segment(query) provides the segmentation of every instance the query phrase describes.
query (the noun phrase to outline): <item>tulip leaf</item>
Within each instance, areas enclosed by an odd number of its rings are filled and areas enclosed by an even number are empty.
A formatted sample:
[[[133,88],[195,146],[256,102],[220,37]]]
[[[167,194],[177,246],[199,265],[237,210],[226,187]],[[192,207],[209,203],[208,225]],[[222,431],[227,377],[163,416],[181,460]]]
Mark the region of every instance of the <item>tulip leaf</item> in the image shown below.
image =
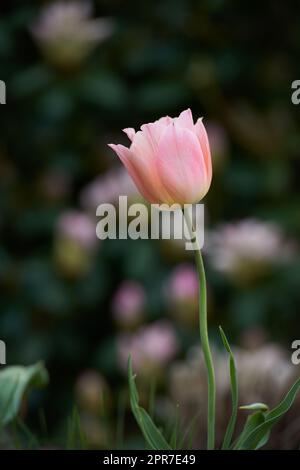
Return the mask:
[[[269,412],[265,413],[265,417],[264,421],[259,424],[252,429],[248,434],[241,444],[239,448],[244,449],[256,449],[260,447],[266,443],[265,439],[270,432],[272,428],[289,409],[292,405],[296,396],[300,389],[300,377],[293,385],[289,391],[279,405]]]
[[[37,364],[28,367],[22,366],[15,366],[7,367],[0,372],[0,428],[8,424],[16,418],[20,409],[24,395],[28,391],[32,388],[45,386],[48,382],[48,374],[42,362],[38,362]]]
[[[269,411],[269,407],[266,404],[262,403],[252,403],[254,404],[244,405],[239,407],[239,409],[243,410],[254,411],[260,411],[264,412]]]
[[[248,417],[243,429],[239,437],[232,448],[235,450],[243,449],[244,443],[253,430],[257,428],[260,425],[265,422],[265,417],[263,412],[259,411],[258,411],[248,416]]]
[[[231,386],[232,404],[232,412],[226,431],[222,447],[222,450],[229,449],[234,431],[237,417],[238,407],[238,385],[236,369],[234,357],[228,341],[224,332],[220,326],[219,328],[221,336],[224,346],[227,351],[229,355],[229,366]]]
[[[173,429],[170,440],[171,448],[174,449],[178,449],[179,444],[177,444],[178,440],[179,422],[179,408],[177,404],[176,408],[174,421],[173,419]]]
[[[150,416],[143,408],[139,406],[139,398],[137,389],[135,383],[135,377],[132,370],[132,362],[131,357],[129,357],[128,364],[128,374],[130,394],[130,398],[131,408],[137,422],[145,438],[151,449],[156,450],[171,450],[170,446],[165,439],[160,431],[153,422]]]

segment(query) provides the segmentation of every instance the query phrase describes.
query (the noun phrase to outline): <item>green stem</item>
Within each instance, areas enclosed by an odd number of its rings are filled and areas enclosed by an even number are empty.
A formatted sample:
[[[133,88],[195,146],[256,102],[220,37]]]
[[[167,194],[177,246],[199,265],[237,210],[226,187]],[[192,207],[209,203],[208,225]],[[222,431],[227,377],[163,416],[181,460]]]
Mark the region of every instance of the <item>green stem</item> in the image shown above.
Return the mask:
[[[208,403],[207,426],[208,431],[207,440],[207,448],[210,450],[214,449],[215,443],[215,418],[216,396],[215,376],[213,362],[209,342],[207,320],[207,305],[206,282],[205,268],[204,267],[201,251],[198,245],[196,235],[188,213],[185,210],[184,216],[193,242],[197,244],[195,251],[195,258],[199,281],[199,320],[200,336],[203,353],[207,371],[208,387]]]

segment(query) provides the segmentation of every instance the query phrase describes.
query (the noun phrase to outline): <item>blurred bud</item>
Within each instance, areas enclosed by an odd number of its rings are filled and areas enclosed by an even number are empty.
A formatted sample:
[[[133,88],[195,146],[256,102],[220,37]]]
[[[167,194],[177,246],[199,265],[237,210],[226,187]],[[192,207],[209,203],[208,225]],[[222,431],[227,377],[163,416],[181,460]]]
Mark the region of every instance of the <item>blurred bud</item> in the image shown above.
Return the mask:
[[[79,0],[77,1],[58,1],[43,8],[37,21],[32,25],[31,30],[34,37],[48,60],[52,63],[61,68],[67,69],[75,67],[81,64],[92,51],[98,43],[111,35],[113,27],[112,21],[108,19],[91,19],[92,11],[92,4],[88,1]]]
[[[140,328],[135,334],[121,334],[117,340],[117,350],[121,367],[125,372],[127,369],[128,358],[131,354],[134,370],[144,377],[154,376],[160,377],[166,366],[175,356],[179,348],[176,334],[171,324],[166,321],[161,320],[151,325]]]
[[[221,226],[211,233],[208,238],[207,249],[211,262],[215,269],[229,276],[232,280],[238,284],[246,284],[254,281],[269,273],[272,268],[289,260],[293,251],[292,245],[286,241],[279,227],[274,224],[263,222],[253,219],[249,219]]]
[[[131,327],[135,326],[143,319],[146,300],[145,292],[141,285],[135,282],[131,281],[124,281],[119,287],[113,298],[112,305],[112,309],[116,322],[120,325],[124,327]]]
[[[193,325],[197,324],[198,288],[199,290],[198,276],[194,265],[187,263],[182,263],[174,269],[168,282],[165,289],[165,296],[171,311],[174,316],[183,323]]]
[[[55,244],[54,248],[56,261],[60,269],[67,275],[78,277],[85,274],[90,268],[98,241],[96,236],[95,225],[90,217],[83,212],[72,210],[63,213],[58,220],[57,225]]]
[[[87,370],[82,373],[79,377],[76,383],[75,387],[75,391],[76,401],[80,409],[95,415],[99,415],[103,414],[106,410],[108,403],[109,391],[108,386],[103,376],[96,371],[92,370]]]
[[[88,215],[83,212],[78,211],[74,210],[70,210],[62,214],[58,221],[57,228],[58,234],[64,238],[67,238],[72,240],[79,245],[88,250],[94,249],[97,242],[95,227],[93,220]]]
[[[93,260],[90,252],[85,249],[70,239],[59,238],[55,240],[54,249],[54,255],[55,261],[59,269],[68,277],[73,278],[77,278],[86,275],[89,271]]]

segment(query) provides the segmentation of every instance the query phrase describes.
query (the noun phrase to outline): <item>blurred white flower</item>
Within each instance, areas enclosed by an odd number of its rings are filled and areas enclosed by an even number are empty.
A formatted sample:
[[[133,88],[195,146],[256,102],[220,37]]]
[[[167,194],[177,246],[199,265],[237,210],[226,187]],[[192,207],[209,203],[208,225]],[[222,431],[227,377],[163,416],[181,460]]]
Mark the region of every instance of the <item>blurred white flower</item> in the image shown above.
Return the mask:
[[[66,68],[76,66],[82,62],[99,42],[111,35],[113,28],[113,22],[109,19],[91,19],[92,11],[92,4],[88,1],[79,0],[77,1],[58,1],[43,8],[37,20],[31,27],[31,32],[48,59],[55,64]]]
[[[291,243],[286,240],[280,228],[274,224],[253,219],[248,219],[220,226],[209,234],[207,238],[206,250],[213,266],[217,270],[228,275],[234,280],[238,282],[247,282],[256,279],[267,272],[271,267],[285,262],[289,260],[293,251]]]

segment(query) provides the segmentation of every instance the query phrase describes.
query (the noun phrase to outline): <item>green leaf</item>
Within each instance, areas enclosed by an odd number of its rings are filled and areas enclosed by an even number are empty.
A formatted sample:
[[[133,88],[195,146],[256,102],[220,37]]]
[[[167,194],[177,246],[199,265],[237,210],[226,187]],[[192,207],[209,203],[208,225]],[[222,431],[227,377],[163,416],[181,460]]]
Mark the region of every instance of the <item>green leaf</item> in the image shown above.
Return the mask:
[[[229,343],[225,334],[224,331],[220,325],[219,328],[219,329],[223,344],[225,348],[230,355],[231,356],[233,356]]]
[[[263,412],[259,411],[258,411],[248,417],[242,432],[237,440],[234,445],[233,449],[236,450],[243,449],[244,444],[246,440],[253,430],[255,429],[265,421],[265,417]]]
[[[147,412],[141,407],[140,407],[138,402],[139,400],[138,392],[135,383],[135,377],[132,370],[132,361],[129,355],[128,366],[128,374],[130,394],[130,398],[131,408],[137,422],[146,440],[150,447],[154,450],[171,450],[171,448],[165,439],[160,431],[153,422],[151,418]]]
[[[238,383],[237,379],[236,368],[233,354],[228,341],[224,332],[220,326],[219,328],[221,336],[224,346],[227,351],[229,355],[229,365],[231,385],[232,403],[232,412],[226,431],[222,447],[222,449],[229,449],[234,431],[235,426],[237,417],[238,407]]]
[[[296,396],[300,389],[300,377],[293,385],[287,394],[284,398],[279,405],[269,412],[265,414],[265,420],[260,424],[253,429],[244,440],[241,449],[256,449],[260,447],[266,443],[266,437],[270,432],[272,428],[289,409],[292,405]]]
[[[77,408],[74,407],[71,415],[68,420],[67,437],[67,449],[87,449],[87,440],[85,434],[83,430],[79,413]]]
[[[37,449],[40,445],[40,443],[38,439],[31,431],[26,425],[23,421],[17,418],[16,421],[16,429],[18,429],[23,433],[26,438],[26,448],[31,449]]]
[[[132,366],[132,361],[130,356],[129,355],[128,366],[128,375],[129,381],[130,399],[132,411],[137,420],[138,420],[138,406],[139,408],[138,402],[139,398],[137,389],[135,385],[135,375],[133,375]]]
[[[42,362],[38,362],[37,364],[27,367],[17,366],[6,367],[3,371],[0,372],[0,428],[10,423],[17,416],[21,406],[24,395],[30,388],[45,386],[48,382],[48,374]]]
[[[193,442],[195,436],[196,430],[197,421],[199,420],[200,412],[198,412],[198,413],[194,415],[191,421],[187,427],[185,432],[180,439],[178,449],[186,449],[190,450],[192,448]]]
[[[170,446],[165,439],[160,431],[153,422],[151,418],[147,412],[143,408],[139,407],[140,420],[142,424],[143,429],[145,438],[151,447],[155,450],[171,450]]]
[[[171,448],[173,449],[177,449],[178,447],[178,443],[177,445],[178,440],[179,426],[179,405],[176,405],[175,417],[173,421],[173,429],[170,440]]]
[[[149,402],[149,414],[152,419],[154,414],[155,401],[156,385],[156,381],[152,379],[150,387]]]
[[[243,410],[256,411],[260,411],[264,412],[269,411],[269,407],[266,404],[262,403],[252,403],[254,404],[244,405],[239,407],[239,409]]]

